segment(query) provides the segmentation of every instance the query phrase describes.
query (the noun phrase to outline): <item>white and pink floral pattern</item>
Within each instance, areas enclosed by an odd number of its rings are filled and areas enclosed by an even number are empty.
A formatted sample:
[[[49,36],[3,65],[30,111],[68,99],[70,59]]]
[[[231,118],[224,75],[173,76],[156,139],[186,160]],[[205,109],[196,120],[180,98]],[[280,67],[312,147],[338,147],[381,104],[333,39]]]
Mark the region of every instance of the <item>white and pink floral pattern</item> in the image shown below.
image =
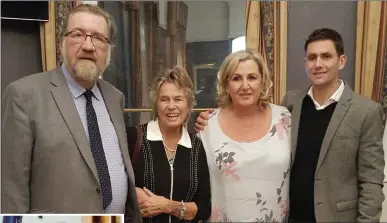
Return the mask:
[[[205,129],[200,134],[202,140],[206,151],[211,180],[212,198],[212,213],[210,222],[285,222],[287,217],[289,173],[291,157],[290,135],[291,127],[291,113],[284,107],[270,104],[272,111],[272,123],[268,132],[264,137],[257,141],[249,143],[240,143],[232,140],[224,134],[219,125],[217,119],[220,109],[211,114],[208,124]]]

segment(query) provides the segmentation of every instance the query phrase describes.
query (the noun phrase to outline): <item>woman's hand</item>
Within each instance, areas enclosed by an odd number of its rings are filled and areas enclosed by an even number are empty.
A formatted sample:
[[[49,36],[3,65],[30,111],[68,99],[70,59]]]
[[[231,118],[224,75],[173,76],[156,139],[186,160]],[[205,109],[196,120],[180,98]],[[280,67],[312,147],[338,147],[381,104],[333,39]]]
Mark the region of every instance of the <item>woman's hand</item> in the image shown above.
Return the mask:
[[[169,214],[171,207],[170,203],[168,199],[162,196],[159,196],[154,194],[146,188],[145,189],[145,186],[143,190],[148,198],[139,203],[140,210],[143,217],[147,217],[149,218],[165,213]]]
[[[139,204],[147,200],[149,197],[145,192],[143,189],[136,187],[136,191],[137,199],[138,204]]]

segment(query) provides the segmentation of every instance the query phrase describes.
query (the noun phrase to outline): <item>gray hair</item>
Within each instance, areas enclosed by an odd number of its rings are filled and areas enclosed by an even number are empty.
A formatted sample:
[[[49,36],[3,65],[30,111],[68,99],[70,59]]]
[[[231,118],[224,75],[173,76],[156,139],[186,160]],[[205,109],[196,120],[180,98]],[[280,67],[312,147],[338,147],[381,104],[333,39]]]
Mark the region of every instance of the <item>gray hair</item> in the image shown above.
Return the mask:
[[[113,17],[107,12],[98,6],[97,5],[85,4],[79,4],[81,5],[76,6],[68,15],[65,19],[63,28],[61,31],[60,36],[60,40],[62,41],[67,31],[68,33],[68,22],[70,17],[74,14],[78,12],[88,12],[97,15],[101,16],[106,20],[108,31],[108,36],[109,40],[112,45],[115,45],[116,41],[117,28]]]
[[[166,82],[175,84],[179,89],[183,89],[188,102],[189,112],[187,117],[185,123],[189,120],[192,110],[192,109],[196,104],[195,100],[195,96],[193,92],[193,84],[191,79],[185,69],[179,66],[175,66],[174,68],[160,73],[154,80],[150,92],[150,98],[152,106],[153,114],[153,118],[156,119],[157,117],[157,101],[159,96],[159,92],[162,84]]]

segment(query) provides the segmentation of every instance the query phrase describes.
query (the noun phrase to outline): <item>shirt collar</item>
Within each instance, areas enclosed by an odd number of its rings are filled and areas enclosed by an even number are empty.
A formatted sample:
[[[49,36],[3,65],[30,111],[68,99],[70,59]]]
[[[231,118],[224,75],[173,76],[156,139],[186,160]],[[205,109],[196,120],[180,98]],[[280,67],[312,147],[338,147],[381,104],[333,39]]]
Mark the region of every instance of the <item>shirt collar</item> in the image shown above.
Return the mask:
[[[61,67],[62,71],[66,79],[66,81],[69,87],[70,91],[73,96],[73,97],[77,99],[78,97],[82,96],[86,89],[79,84],[79,83],[74,80],[68,72],[63,62],[61,65]],[[97,85],[95,84],[91,90],[97,100],[101,100],[102,98],[101,92],[100,91]]]
[[[331,96],[327,101],[325,101],[323,105],[319,105],[317,101],[315,99],[313,95],[312,86],[309,90],[307,94],[311,97],[313,101],[316,105],[317,106],[323,106],[325,104],[329,103],[329,101],[331,101],[338,102],[339,100],[340,99],[345,87],[344,82],[345,81],[339,80],[341,83],[339,87]]]
[[[149,122],[147,128],[147,139],[151,141],[163,141],[163,140],[159,125],[158,120],[153,120]],[[188,132],[186,128],[186,127],[183,126],[182,133],[182,135],[179,141],[178,142],[179,145],[189,148],[192,148],[191,140]]]

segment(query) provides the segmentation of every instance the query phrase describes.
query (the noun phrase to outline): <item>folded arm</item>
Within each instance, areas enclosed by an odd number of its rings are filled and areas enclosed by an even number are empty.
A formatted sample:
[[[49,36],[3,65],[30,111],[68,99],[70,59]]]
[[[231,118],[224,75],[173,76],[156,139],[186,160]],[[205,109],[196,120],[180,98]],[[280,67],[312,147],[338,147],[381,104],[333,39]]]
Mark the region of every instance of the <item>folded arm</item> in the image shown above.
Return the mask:
[[[185,203],[187,210],[185,214],[184,220],[193,221],[198,222],[196,221],[202,220],[204,221],[209,219],[211,214],[211,196],[210,179],[208,165],[205,151],[202,143],[200,140],[199,145],[200,150],[199,155],[199,184],[198,189],[194,197],[193,202]],[[175,215],[173,216],[179,217],[181,208],[181,202],[171,201],[172,206],[170,214]]]
[[[180,217],[180,211],[182,206],[181,202],[170,200],[162,196],[159,196],[154,194],[146,188],[142,189],[137,187],[136,189],[138,201],[142,216],[150,218],[162,214],[167,214],[175,216],[178,218]],[[186,210],[185,215],[183,219],[186,220],[192,220],[196,215],[198,209],[194,201],[185,203]]]
[[[186,209],[183,219],[189,221],[193,221],[206,220],[210,217],[211,211],[211,197],[210,180],[208,166],[205,152],[202,144],[200,140],[199,165],[199,182],[198,189],[194,198],[192,202],[184,202]],[[144,217],[151,217],[159,215],[165,213],[180,218],[180,214],[182,209],[182,202],[170,200],[162,196],[159,196],[154,194],[146,188],[136,188],[138,202],[140,207],[141,212]]]

